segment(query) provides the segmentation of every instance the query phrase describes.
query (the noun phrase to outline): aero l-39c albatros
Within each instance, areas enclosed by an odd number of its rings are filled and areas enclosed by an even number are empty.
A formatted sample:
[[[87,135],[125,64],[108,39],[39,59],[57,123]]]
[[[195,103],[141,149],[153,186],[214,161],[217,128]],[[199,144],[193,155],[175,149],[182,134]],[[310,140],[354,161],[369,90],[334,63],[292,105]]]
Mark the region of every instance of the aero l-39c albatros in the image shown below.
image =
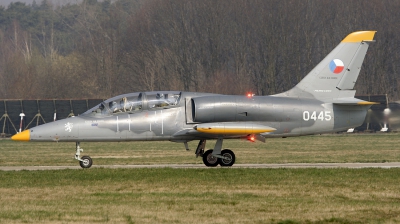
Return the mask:
[[[88,168],[92,166],[92,159],[88,156],[80,156],[82,149],[79,142],[122,141],[158,141],[165,140],[183,143],[188,151],[188,141],[200,140],[194,155],[202,157],[205,166],[232,166],[235,162],[235,154],[229,149],[222,149],[222,144],[224,139],[246,138],[250,140],[256,139],[265,142],[266,137],[282,137],[297,136],[340,131],[361,125],[366,117],[367,111],[373,103],[354,98],[355,94],[354,86],[370,43],[372,42],[376,31],[358,31],[350,34],[292,89],[282,93],[268,96],[240,95],[225,95],[205,93],[170,91],[139,92],[120,95],[107,100],[79,116],[65,119],[41,125],[24,131],[12,136],[12,140],[23,141],[55,141],[76,142],[76,152],[75,157],[83,168]],[[216,143],[213,149],[204,151],[207,139],[216,139]]]

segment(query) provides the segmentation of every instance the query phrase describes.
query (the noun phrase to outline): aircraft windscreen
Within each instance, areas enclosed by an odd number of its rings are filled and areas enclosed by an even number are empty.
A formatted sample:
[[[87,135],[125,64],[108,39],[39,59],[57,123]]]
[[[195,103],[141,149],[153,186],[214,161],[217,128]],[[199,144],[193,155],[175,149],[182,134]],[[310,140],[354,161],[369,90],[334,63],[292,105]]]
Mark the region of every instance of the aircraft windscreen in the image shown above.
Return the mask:
[[[160,92],[158,93],[148,93],[147,97],[148,103],[148,105],[150,109],[153,108],[163,107],[174,106],[178,104],[180,97],[180,93],[170,93],[172,92],[164,93]]]
[[[114,97],[105,101],[84,113],[85,114],[94,116],[109,115],[113,113],[127,112],[131,112],[131,113],[142,110],[143,101],[142,98],[143,94],[141,93],[135,93],[133,94],[128,94],[120,96]]]
[[[107,108],[107,104],[104,102],[101,103],[93,108],[89,110],[82,114],[87,115],[91,114],[94,115],[108,115],[109,113],[109,109]]]
[[[126,113],[124,112],[135,113],[141,111],[144,109],[148,109],[168,107],[177,105],[181,96],[180,92],[171,92],[168,91],[164,92],[157,92],[135,93],[122,95],[115,97],[109,99],[105,101],[84,113],[84,114],[92,116],[104,116],[113,114],[118,113]]]
[[[109,102],[109,107],[112,112],[112,113],[129,112],[136,112],[141,110],[143,106],[142,95],[142,93],[138,94],[140,95],[134,96],[124,97],[120,99]]]

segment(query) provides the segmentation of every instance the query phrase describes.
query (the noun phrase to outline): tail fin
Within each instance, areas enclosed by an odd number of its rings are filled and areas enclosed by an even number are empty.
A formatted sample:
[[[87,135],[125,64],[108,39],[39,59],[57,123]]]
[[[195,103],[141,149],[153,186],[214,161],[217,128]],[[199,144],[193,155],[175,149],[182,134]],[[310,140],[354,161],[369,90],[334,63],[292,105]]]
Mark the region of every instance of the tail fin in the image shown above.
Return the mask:
[[[370,43],[374,41],[373,39],[376,31],[358,31],[350,34],[342,40],[340,44],[333,50],[302,80],[293,89],[278,95],[282,95],[296,97],[307,97],[319,99],[328,99],[354,97],[355,93],[354,86],[357,79],[366,53]]]

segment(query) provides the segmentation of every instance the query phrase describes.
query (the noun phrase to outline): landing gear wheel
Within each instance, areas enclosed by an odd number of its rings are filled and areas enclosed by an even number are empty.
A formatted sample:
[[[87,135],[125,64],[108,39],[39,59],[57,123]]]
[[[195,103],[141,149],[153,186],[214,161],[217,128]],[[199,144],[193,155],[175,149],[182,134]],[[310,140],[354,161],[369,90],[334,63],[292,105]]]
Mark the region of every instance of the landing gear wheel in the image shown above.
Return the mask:
[[[93,163],[91,157],[87,156],[82,156],[81,159],[83,161],[79,161],[81,167],[84,168],[89,168],[91,167]]]
[[[220,165],[223,166],[232,166],[235,162],[235,155],[232,151],[228,149],[225,149],[221,151],[221,156],[224,157],[225,157],[225,159],[219,158],[218,160]]]
[[[218,158],[213,156],[212,154],[213,150],[211,149],[204,152],[202,159],[203,157],[203,162],[206,166],[210,167],[214,167],[218,165],[219,164],[218,162]]]

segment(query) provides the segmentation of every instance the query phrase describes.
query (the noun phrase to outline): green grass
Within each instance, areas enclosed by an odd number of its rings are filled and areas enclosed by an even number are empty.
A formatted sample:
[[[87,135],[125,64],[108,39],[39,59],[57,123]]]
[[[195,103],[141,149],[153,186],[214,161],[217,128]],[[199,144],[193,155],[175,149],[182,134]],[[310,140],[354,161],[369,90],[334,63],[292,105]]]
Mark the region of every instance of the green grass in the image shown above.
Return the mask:
[[[259,223],[400,223],[400,169],[232,169],[173,169],[169,168],[149,169],[92,169],[82,170],[26,171],[0,171],[0,223]],[[353,162],[389,162],[400,161],[400,134],[344,135],[325,135],[291,138],[267,139],[267,143],[255,143],[239,140],[229,140],[224,142],[224,148],[231,148],[236,154],[238,163]],[[172,163],[176,164],[201,163],[201,159],[195,158],[193,149],[187,153],[182,144],[166,142],[131,142],[129,143],[81,143],[85,153],[92,156],[95,164],[143,164]],[[0,140],[0,166],[59,165],[79,165],[73,158],[75,143],[63,143],[13,142],[9,140]],[[191,149],[196,148],[197,142],[190,142]],[[212,148],[214,142],[208,141],[208,148]]]
[[[169,223],[375,223],[400,222],[400,194],[398,184],[400,180],[399,169],[174,169],[167,168],[163,169],[100,169],[78,170],[0,172],[0,222],[35,223]]]
[[[256,142],[252,143],[244,140],[225,140],[222,147],[232,149],[235,153],[237,158],[236,163],[319,163],[342,162],[389,162],[400,161],[400,134],[338,134],[334,135],[322,135],[286,138],[275,138],[267,139],[266,143]],[[175,143],[167,142],[126,142],[80,143],[84,151],[82,155],[90,155],[93,159],[95,164],[99,165],[122,164],[198,164],[202,163],[201,159],[195,158],[194,151],[197,145],[197,141],[190,142],[191,151],[187,152],[182,143]],[[8,140],[0,140],[0,149],[2,153],[0,160],[0,166],[53,165],[75,165],[78,163],[73,159],[75,152],[75,143],[37,142],[15,142]],[[216,141],[207,141],[207,148],[213,148]]]

